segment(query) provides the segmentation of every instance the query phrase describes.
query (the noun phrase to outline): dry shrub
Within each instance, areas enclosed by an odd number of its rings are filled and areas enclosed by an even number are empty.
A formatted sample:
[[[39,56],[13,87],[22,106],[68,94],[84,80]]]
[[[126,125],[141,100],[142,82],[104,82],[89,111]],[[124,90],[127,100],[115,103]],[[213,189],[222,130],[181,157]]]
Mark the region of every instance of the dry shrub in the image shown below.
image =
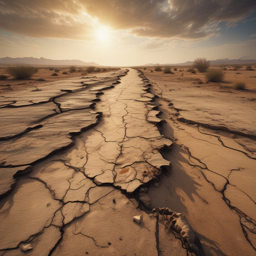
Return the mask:
[[[76,67],[75,66],[71,66],[69,70],[70,73],[72,73],[76,72]]]
[[[89,73],[92,73],[95,69],[95,67],[91,66],[89,67],[88,67],[86,71]]]
[[[6,80],[9,76],[4,75],[0,75],[0,80]]]
[[[220,69],[210,69],[205,75],[206,78],[208,82],[219,82],[223,81],[225,73]]]
[[[16,65],[18,66],[8,67],[5,72],[16,78],[17,79],[28,79],[38,71],[36,68],[30,66],[24,65]]]
[[[254,71],[254,70],[251,65],[248,65],[246,68],[247,71]]]
[[[233,85],[234,89],[239,90],[245,90],[246,86],[247,85],[243,82],[239,81],[240,82],[235,82]]]
[[[68,73],[64,71],[65,72],[61,73],[67,75]]]
[[[162,68],[160,66],[156,66],[155,69],[155,71],[162,71]]]
[[[174,68],[174,71],[177,71],[177,68]]]
[[[195,74],[196,72],[192,67],[188,69],[187,72],[190,72]]]
[[[238,70],[243,67],[241,66],[243,65],[237,64],[236,63],[233,67],[235,68],[233,70],[237,71]]]
[[[194,60],[194,62],[193,67],[197,69],[200,73],[202,73],[206,72],[210,65],[210,61],[206,61],[208,60],[205,58],[198,58]]]
[[[56,73],[54,73],[50,76],[58,76],[58,74]]]
[[[170,68],[171,67],[166,67],[163,69],[163,73],[167,74],[170,73],[168,74],[173,74],[173,73]]]
[[[51,67],[51,68],[48,69],[51,71],[53,71],[55,69]]]

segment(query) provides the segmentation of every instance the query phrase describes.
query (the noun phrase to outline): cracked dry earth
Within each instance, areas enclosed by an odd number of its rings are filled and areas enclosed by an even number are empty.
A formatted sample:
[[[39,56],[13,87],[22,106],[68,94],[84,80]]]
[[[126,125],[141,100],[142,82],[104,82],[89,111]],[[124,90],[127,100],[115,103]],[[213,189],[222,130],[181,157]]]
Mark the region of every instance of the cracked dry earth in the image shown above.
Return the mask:
[[[254,95],[245,95],[250,92],[233,92],[233,94],[224,94],[215,90],[210,86],[198,89],[196,85],[172,82],[170,78],[160,78],[150,73],[144,73],[152,85],[151,93],[158,96],[155,103],[161,113],[160,118],[165,121],[160,128],[160,133],[173,141],[172,149],[163,151],[163,157],[171,162],[172,170],[168,166],[169,172],[160,176],[160,182],[155,186],[151,186],[148,193],[153,207],[167,207],[175,211],[185,214],[188,220],[200,239],[203,248],[206,255],[256,255],[256,158],[255,127],[256,105],[250,101],[243,100]]]
[[[204,255],[199,238],[183,215],[166,208],[157,208],[152,211],[150,199],[147,193],[149,184],[156,181],[161,172],[170,166],[170,161],[163,158],[163,151],[169,150],[173,143],[159,132],[162,122],[159,118],[154,95],[150,92],[151,86],[136,70],[120,70],[113,73],[106,73],[91,77],[78,78],[46,84],[33,90],[29,89],[2,95],[0,101],[0,115],[1,119],[0,142],[0,255],[159,255]]]

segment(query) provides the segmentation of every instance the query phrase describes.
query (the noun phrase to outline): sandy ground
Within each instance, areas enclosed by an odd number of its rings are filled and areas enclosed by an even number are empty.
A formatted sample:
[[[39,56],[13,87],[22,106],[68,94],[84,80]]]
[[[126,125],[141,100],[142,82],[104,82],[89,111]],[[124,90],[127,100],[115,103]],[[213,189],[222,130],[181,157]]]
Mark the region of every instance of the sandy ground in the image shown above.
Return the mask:
[[[61,66],[63,67],[51,67],[54,69],[50,71],[50,67],[37,67],[39,72],[35,73],[30,79],[19,80],[21,79],[15,79],[7,73],[6,72],[6,67],[0,67],[0,75],[5,75],[9,77],[5,80],[0,80],[0,94],[4,93],[8,93],[9,91],[13,91],[20,90],[31,87],[40,86],[50,82],[54,82],[60,80],[69,79],[80,76],[84,76],[85,72],[86,72],[86,67],[78,67],[77,72],[69,73],[70,67],[65,67]],[[95,74],[98,74],[99,72],[93,72],[91,73],[87,73],[85,76],[91,76]],[[113,69],[107,68],[106,71],[107,72],[116,70],[117,69]],[[52,76],[53,72],[58,74],[58,76]],[[36,81],[42,79],[46,81]],[[63,74],[63,72],[67,72],[67,74]],[[56,72],[55,71],[56,69],[60,71]],[[100,72],[101,73],[106,73],[104,72]]]

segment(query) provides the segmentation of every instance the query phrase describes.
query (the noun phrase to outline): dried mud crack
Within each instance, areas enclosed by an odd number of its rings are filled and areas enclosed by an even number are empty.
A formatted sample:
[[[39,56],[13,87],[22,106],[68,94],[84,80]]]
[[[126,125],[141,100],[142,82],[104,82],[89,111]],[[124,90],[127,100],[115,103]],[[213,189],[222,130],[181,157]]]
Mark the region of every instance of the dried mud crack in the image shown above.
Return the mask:
[[[18,95],[13,92],[5,96],[5,102],[11,102],[1,108],[1,118],[6,121],[1,137],[1,161],[0,174],[1,178],[0,223],[0,255],[82,255],[169,255],[174,252],[178,255],[200,255],[194,245],[199,242],[191,236],[183,234],[183,226],[168,229],[153,215],[148,214],[148,210],[152,208],[146,188],[156,181],[163,170],[170,168],[171,162],[163,157],[173,144],[172,140],[165,138],[158,130],[164,123],[158,118],[160,114],[156,106],[156,96],[150,92],[150,84],[135,70],[121,70],[113,73],[107,73],[98,76],[59,82],[32,91],[26,90]],[[191,226],[187,225],[186,233],[194,234]],[[30,129],[33,122],[41,126],[36,129]],[[7,119],[12,114],[12,120]],[[176,229],[176,235],[171,231]],[[133,218],[141,220],[136,222]]]
[[[247,132],[251,129],[247,126],[246,133],[234,130],[232,124],[227,123],[224,129],[214,123],[203,125],[203,121],[198,122],[196,116],[192,112],[195,108],[204,110],[204,106],[197,106],[193,100],[194,94],[192,93],[192,103],[188,102],[188,106],[191,105],[191,111],[186,110],[186,116],[196,117],[190,120],[180,117],[181,110],[174,104],[181,101],[172,95],[172,91],[178,91],[175,95],[182,97],[183,90],[179,88],[170,89],[159,82],[150,80],[151,75],[147,72],[146,76],[151,86],[151,93],[157,95],[156,104],[161,112],[160,117],[164,122],[160,129],[161,134],[174,141],[172,149],[163,153],[164,157],[173,163],[168,175],[161,175],[156,189],[154,185],[149,188],[149,195],[153,207],[168,207],[174,211],[178,211],[186,215],[200,239],[206,255],[256,255],[256,230],[255,179],[255,135]],[[185,97],[189,97],[188,92],[184,91]],[[198,112],[198,116],[202,119],[203,114]],[[206,120],[210,119],[206,116]]]

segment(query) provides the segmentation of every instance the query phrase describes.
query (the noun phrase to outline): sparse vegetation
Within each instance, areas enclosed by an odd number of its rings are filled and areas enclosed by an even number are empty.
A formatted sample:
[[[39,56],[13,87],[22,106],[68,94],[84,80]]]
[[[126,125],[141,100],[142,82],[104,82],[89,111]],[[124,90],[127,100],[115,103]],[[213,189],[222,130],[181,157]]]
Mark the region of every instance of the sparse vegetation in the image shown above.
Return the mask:
[[[194,70],[191,66],[191,68],[188,68],[187,72],[190,72],[195,74],[196,73],[195,68]]]
[[[220,69],[210,69],[205,75],[206,78],[208,82],[219,82],[223,81],[225,73]]]
[[[51,77],[52,76],[58,76],[58,74],[56,73],[52,73]]]
[[[16,78],[17,79],[28,79],[38,71],[36,68],[30,66],[24,65],[16,65],[18,66],[8,67],[5,72]]]
[[[254,70],[251,65],[248,65],[246,68],[247,71],[254,71]]]
[[[95,68],[96,67],[91,66],[89,67],[88,67],[86,71],[89,73],[90,73],[94,72]]]
[[[200,73],[202,73],[206,72],[210,65],[210,61],[206,61],[208,60],[205,58],[198,58],[194,60],[194,62],[193,67],[197,69]]]
[[[58,69],[53,70],[56,72],[57,72],[61,71]]]
[[[55,69],[51,67],[51,68],[48,69],[51,71],[53,71]]]
[[[239,90],[245,90],[246,86],[245,83],[240,81],[241,82],[235,82],[233,85],[234,89]]]
[[[155,69],[155,71],[162,71],[162,68],[160,66],[156,66]]]
[[[104,68],[103,67],[102,72],[106,72],[108,70]]]
[[[177,68],[174,68],[174,71],[177,71]]]
[[[68,75],[66,74],[68,74],[65,70],[62,74]]]
[[[238,70],[243,67],[241,66],[243,65],[237,64],[236,63],[233,67],[233,70],[237,71]]]
[[[75,66],[71,66],[69,70],[70,73],[72,73],[76,72],[76,67]]]
[[[171,67],[166,67],[163,69],[163,73],[168,74],[166,73],[172,74],[173,74],[173,73],[170,68]]]
[[[4,75],[0,75],[0,80],[6,80],[9,76]]]

